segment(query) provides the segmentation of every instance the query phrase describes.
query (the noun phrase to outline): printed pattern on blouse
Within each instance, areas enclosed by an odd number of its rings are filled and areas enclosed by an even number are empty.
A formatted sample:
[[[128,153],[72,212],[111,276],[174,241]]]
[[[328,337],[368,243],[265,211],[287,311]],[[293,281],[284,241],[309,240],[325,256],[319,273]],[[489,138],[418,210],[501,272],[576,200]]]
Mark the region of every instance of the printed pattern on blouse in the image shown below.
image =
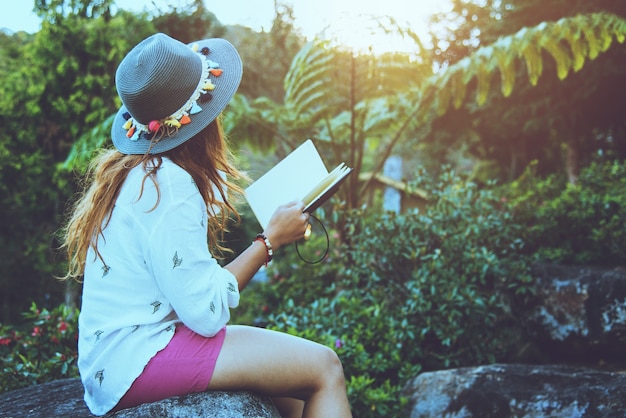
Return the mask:
[[[159,310],[162,305],[162,304],[159,300],[155,301],[150,304],[153,308],[153,312],[152,313],[154,314]]]
[[[180,266],[182,264],[183,260],[180,256],[179,258],[178,252],[176,250],[172,258],[173,264],[173,269]]]
[[[99,386],[101,387],[104,379],[104,370],[106,369],[102,369],[98,371],[95,374],[94,378],[99,382]]]

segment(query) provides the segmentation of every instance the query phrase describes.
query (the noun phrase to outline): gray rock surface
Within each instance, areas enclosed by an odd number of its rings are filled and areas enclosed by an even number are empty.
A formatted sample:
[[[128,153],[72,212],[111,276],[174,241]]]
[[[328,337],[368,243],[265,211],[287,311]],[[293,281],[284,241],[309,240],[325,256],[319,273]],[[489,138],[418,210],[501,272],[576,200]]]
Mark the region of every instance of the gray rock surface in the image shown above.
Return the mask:
[[[203,417],[226,418],[281,418],[271,400],[248,392],[215,392],[203,392],[164,400],[131,408],[107,415],[111,417],[136,418],[156,418],[175,417],[186,418]],[[93,417],[83,402],[83,389],[78,378],[58,380],[8,392],[0,395],[0,417],[14,417],[70,417],[74,418]]]
[[[606,269],[590,267],[563,266],[551,264],[537,264],[532,267],[532,274],[536,281],[536,294],[526,304],[519,313],[531,335],[542,349],[554,353],[558,362],[584,362],[589,364],[607,359],[618,361],[623,358],[623,354],[626,349],[626,269]]]
[[[497,364],[486,366],[454,369],[423,373],[407,383],[402,393],[410,399],[405,416],[411,418],[483,418],[546,417],[565,417],[569,418],[586,417],[603,418],[624,417],[626,413],[626,374],[565,366],[536,366],[513,364]]]

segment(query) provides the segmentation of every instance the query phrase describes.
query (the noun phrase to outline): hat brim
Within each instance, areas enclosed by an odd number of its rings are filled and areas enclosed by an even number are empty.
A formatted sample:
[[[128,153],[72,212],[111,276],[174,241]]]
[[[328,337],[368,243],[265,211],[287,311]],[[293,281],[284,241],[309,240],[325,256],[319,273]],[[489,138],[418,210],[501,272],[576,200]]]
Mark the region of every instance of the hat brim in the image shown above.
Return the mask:
[[[133,141],[127,137],[127,129],[124,129],[126,108],[122,105],[114,119],[111,132],[113,143],[117,150],[124,154],[156,154],[168,151],[182,144],[197,134],[218,117],[228,104],[236,92],[241,81],[243,70],[241,58],[233,45],[224,39],[218,38],[213,38],[194,42],[188,45],[198,44],[198,51],[207,46],[210,51],[208,59],[218,63],[223,72],[218,78],[210,74],[211,80],[216,87],[211,93],[213,98],[205,103],[200,104],[202,111],[192,115],[190,123],[181,126],[175,135],[169,137],[165,136],[158,141],[152,141],[142,138]]]

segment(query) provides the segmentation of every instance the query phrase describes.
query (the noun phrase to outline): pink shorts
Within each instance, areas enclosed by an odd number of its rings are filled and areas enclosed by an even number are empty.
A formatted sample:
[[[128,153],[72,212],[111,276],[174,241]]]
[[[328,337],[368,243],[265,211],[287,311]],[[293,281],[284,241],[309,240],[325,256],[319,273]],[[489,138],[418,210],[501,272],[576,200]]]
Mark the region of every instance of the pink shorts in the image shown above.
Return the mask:
[[[135,381],[113,410],[116,411],[127,408],[172,397],[206,390],[214,371],[215,365],[225,338],[226,328],[222,328],[214,337],[204,337],[194,332],[184,325],[178,325],[174,335],[168,345],[150,360],[139,377]]]

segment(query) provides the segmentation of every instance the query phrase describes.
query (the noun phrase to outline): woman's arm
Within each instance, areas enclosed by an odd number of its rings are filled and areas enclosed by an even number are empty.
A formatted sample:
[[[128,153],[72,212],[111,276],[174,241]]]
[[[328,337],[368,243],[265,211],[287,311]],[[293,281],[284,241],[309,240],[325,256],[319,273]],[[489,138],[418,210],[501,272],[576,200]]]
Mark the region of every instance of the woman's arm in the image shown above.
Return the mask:
[[[278,208],[274,213],[263,233],[270,243],[274,251],[282,246],[303,238],[308,223],[309,213],[303,213],[304,206],[304,202],[292,202]],[[252,244],[230,263],[224,267],[235,276],[239,286],[240,292],[246,286],[260,267],[266,263],[267,257],[267,249],[262,240],[254,240]]]

